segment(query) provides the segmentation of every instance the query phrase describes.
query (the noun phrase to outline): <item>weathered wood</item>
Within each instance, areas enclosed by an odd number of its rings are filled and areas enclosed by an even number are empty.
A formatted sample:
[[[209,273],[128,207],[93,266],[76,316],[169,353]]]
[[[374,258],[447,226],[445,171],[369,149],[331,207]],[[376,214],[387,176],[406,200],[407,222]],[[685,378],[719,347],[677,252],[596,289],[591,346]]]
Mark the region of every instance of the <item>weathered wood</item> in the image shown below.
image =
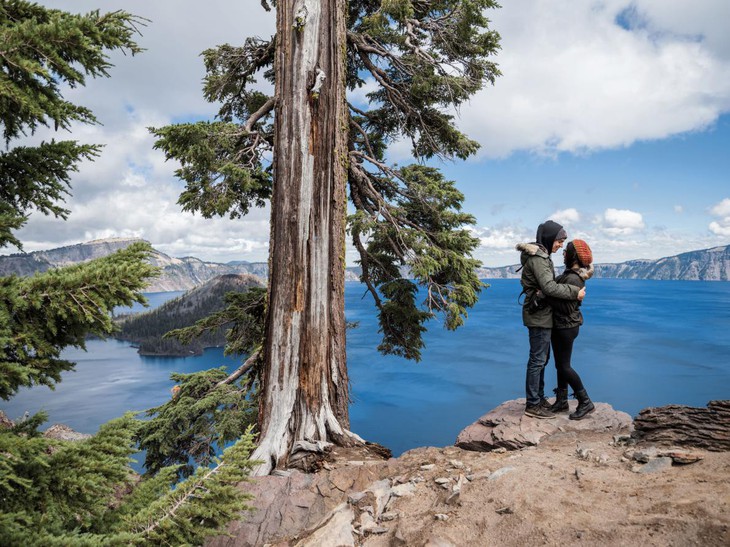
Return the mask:
[[[346,2],[342,0],[299,0],[277,3],[276,103],[274,171],[269,269],[270,269],[261,404],[259,413],[260,431],[259,446],[253,456],[266,462],[256,472],[262,474],[285,464],[294,441],[327,441],[345,445],[353,436],[349,433],[348,392],[345,346],[344,289],[346,195],[347,117],[345,94],[345,32]]]
[[[633,436],[639,440],[650,443],[697,447],[712,451],[725,451],[730,450],[730,400],[708,402],[707,408],[692,407],[681,405],[669,405],[661,407],[651,407],[642,410],[634,421],[635,430]]]

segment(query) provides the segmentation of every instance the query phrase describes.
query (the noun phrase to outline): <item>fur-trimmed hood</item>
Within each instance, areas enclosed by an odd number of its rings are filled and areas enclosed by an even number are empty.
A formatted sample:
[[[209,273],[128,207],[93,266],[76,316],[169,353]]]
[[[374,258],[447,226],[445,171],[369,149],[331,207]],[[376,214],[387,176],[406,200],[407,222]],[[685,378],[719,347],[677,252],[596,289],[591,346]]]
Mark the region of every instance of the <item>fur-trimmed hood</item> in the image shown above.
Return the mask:
[[[518,243],[515,247],[516,250],[527,254],[531,256],[538,255],[542,256],[547,257],[549,256],[546,250],[541,246],[536,243]]]
[[[594,268],[592,264],[587,268],[582,267],[574,271],[585,281],[589,279],[593,276],[594,272]]]

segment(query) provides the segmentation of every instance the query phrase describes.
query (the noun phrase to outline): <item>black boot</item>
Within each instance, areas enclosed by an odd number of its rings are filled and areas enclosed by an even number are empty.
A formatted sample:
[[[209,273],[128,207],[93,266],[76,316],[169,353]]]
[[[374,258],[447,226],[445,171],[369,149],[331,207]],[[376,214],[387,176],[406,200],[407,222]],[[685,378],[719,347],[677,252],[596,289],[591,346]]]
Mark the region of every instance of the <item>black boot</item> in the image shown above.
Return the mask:
[[[556,399],[554,404],[550,407],[550,411],[554,413],[561,412],[569,412],[568,395],[568,388],[563,389],[557,388],[553,391],[556,395]]]
[[[586,415],[595,410],[595,406],[590,399],[585,389],[576,392],[575,395],[578,400],[578,405],[575,412],[570,414],[569,418],[573,420],[578,420],[583,419]]]

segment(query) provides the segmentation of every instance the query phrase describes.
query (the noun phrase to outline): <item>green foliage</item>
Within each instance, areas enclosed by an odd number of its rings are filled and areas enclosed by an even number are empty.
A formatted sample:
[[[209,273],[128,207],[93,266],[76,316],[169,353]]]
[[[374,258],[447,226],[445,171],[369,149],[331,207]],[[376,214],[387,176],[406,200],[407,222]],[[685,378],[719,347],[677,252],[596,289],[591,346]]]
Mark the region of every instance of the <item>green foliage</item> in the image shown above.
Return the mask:
[[[367,108],[350,103],[348,182],[355,213],[349,218],[349,230],[360,256],[362,276],[377,304],[383,341],[378,349],[419,360],[425,322],[441,313],[449,330],[461,325],[483,286],[473,272],[480,263],[471,257],[478,241],[466,229],[475,219],[461,212],[462,195],[432,167],[417,165],[400,168],[387,164],[386,151],[394,141],[410,140],[414,157],[420,161],[464,159],[475,153],[480,145],[459,131],[454,122],[455,111],[485,85],[493,83],[500,73],[492,58],[499,49],[500,35],[489,28],[486,11],[500,6],[493,0],[349,0],[346,42],[346,87],[352,91],[374,81],[376,89],[368,94]],[[217,122],[156,128],[157,146],[184,165],[177,175],[188,184],[179,199],[184,208],[207,215],[244,215],[252,204],[258,205],[270,195],[272,182],[264,156],[271,151],[273,132],[271,120],[276,101],[251,88],[259,75],[273,83],[276,37],[266,40],[250,38],[240,47],[226,45],[204,52],[207,74],[204,89],[206,99],[220,104]],[[230,162],[241,168],[238,180],[230,175]],[[265,10],[277,3],[262,1]]]
[[[140,480],[129,467],[130,457],[137,449],[133,439],[141,424],[131,413],[102,425],[96,436],[80,441],[51,440],[38,435],[37,428],[44,416],[33,417],[33,427],[26,424],[12,429],[0,429],[0,533],[0,544],[37,546],[60,545],[119,545],[202,544],[205,537],[218,531],[240,511],[248,508],[244,501],[249,498],[235,486],[245,480],[253,464],[248,458],[252,448],[252,435],[247,432],[215,462],[215,467],[200,467],[189,480],[176,484],[177,467],[163,468],[156,476]]]
[[[177,483],[178,467],[161,468],[156,476],[140,480],[129,467],[141,423],[129,414],[103,425],[94,437],[75,442],[47,439],[37,430],[47,417],[41,412],[10,428],[0,424],[0,544],[25,546],[202,544],[205,537],[217,532],[245,506],[245,495],[235,486],[247,477],[253,463],[247,459],[253,442],[248,432],[211,467],[200,467],[190,479]],[[70,213],[61,204],[70,191],[70,177],[82,159],[94,159],[101,147],[66,141],[43,142],[39,146],[8,148],[11,140],[33,133],[40,126],[69,130],[73,122],[97,123],[91,111],[64,99],[61,88],[84,85],[87,77],[108,76],[108,51],[121,50],[135,54],[141,50],[132,39],[142,20],[123,11],[74,15],[21,0],[0,0],[0,121],[8,149],[0,154],[0,247],[22,244],[14,235],[34,210],[63,219]],[[83,347],[87,335],[105,336],[115,329],[110,315],[114,307],[145,302],[141,292],[157,270],[148,264],[150,246],[139,242],[108,257],[26,278],[0,277],[0,397],[7,400],[23,386],[42,384],[52,387],[75,364],[60,358],[64,347]],[[245,429],[235,412],[218,427],[227,436],[237,426],[239,435]]]
[[[121,50],[135,54],[142,51],[133,40],[137,24],[143,24],[143,20],[122,11],[104,14],[97,11],[82,16],[46,8],[23,0],[5,0],[0,5],[0,89],[0,123],[6,143],[33,132],[40,126],[69,129],[73,122],[97,123],[93,113],[85,107],[68,102],[61,94],[62,84],[72,88],[85,85],[87,77],[108,76],[109,61],[107,51]],[[12,234],[26,222],[28,212],[34,208],[43,213],[65,218],[68,212],[58,204],[69,193],[69,173],[75,171],[79,161],[98,155],[99,147],[94,145],[80,145],[72,141],[42,143],[36,147],[18,147],[0,154],[0,248],[11,244],[20,248],[20,242]]]
[[[155,489],[151,489],[135,500],[135,506],[143,509],[124,519],[122,529],[132,531],[119,533],[117,538],[120,544],[129,542],[136,545],[201,545],[205,537],[221,532],[226,524],[238,516],[241,511],[251,509],[245,502],[252,496],[242,493],[237,485],[247,479],[254,465],[259,463],[248,458],[254,447],[252,431],[248,430],[242,434],[237,442],[225,450],[221,458],[214,458],[214,467],[199,466],[191,477],[164,492],[162,496],[154,500]],[[163,493],[158,482],[157,493]]]
[[[176,394],[167,402],[145,412],[151,419],[143,423],[138,434],[140,448],[146,451],[145,466],[149,473],[155,473],[164,467],[179,464],[178,472],[182,476],[189,476],[193,471],[193,463],[206,466],[214,459],[217,450],[239,437],[256,419],[256,399],[249,397],[247,391],[236,385],[223,383],[228,376],[224,367],[189,374],[174,374],[170,377],[177,383]]]
[[[69,211],[58,205],[69,192],[70,174],[77,170],[77,163],[82,159],[91,159],[97,155],[99,147],[90,145],[79,145],[72,141],[52,142],[42,143],[36,147],[17,147],[9,151],[0,153],[0,249],[10,244],[22,249],[21,243],[12,234],[12,230],[20,229],[27,219],[26,212],[33,208],[46,215],[52,215],[65,219]]]
[[[178,200],[184,211],[200,212],[204,217],[223,216],[228,212],[231,219],[246,215],[252,205],[262,207],[271,194],[271,176],[269,171],[261,165],[260,161],[242,161],[240,151],[248,137],[234,124],[222,122],[199,122],[171,126],[151,130],[158,139],[155,148],[164,150],[166,157],[178,159],[182,166],[174,173],[188,184]]]
[[[225,355],[239,355],[251,353],[263,343],[266,295],[266,289],[258,287],[252,287],[244,292],[228,292],[224,298],[225,308],[209,315],[188,328],[182,328],[168,332],[165,336],[174,338],[185,344],[191,343],[212,332],[217,332],[226,327],[231,327],[225,331],[226,343]]]
[[[166,337],[173,337],[181,343],[187,344],[228,327],[226,331],[226,354],[240,355],[251,353],[251,357],[233,375],[228,375],[224,367],[187,374],[173,374],[172,379],[177,383],[173,398],[162,405],[148,410],[147,415],[152,418],[142,426],[138,435],[140,448],[146,450],[145,466],[151,474],[167,466],[179,464],[178,472],[181,477],[188,476],[193,470],[193,463],[207,466],[218,450],[240,436],[242,431],[256,423],[258,406],[258,379],[259,369],[258,354],[263,338],[266,289],[251,286],[246,292],[230,292],[225,295],[226,307],[199,321],[194,325],[169,332]]]
[[[86,335],[92,334],[103,336],[111,333],[114,329],[110,311],[117,306],[131,306],[134,302],[145,303],[141,293],[150,277],[156,274],[156,269],[148,264],[146,260],[151,250],[148,244],[140,242],[106,257],[65,268],[53,270],[27,278],[10,277],[0,278],[0,398],[8,400],[22,386],[41,384],[51,387],[61,380],[61,372],[71,370],[75,364],[60,358],[61,350],[70,346],[85,348]]]
[[[403,183],[403,189],[392,193],[387,217],[382,219],[361,210],[350,217],[350,229],[360,253],[363,269],[362,278],[376,298],[383,341],[379,348],[383,353],[392,353],[419,361],[422,342],[423,324],[438,312],[444,313],[445,327],[452,330],[462,325],[467,315],[466,309],[475,304],[482,285],[474,271],[480,263],[469,256],[479,243],[463,226],[473,223],[473,217],[460,211],[463,196],[455,187],[453,182],[445,180],[437,169],[419,165],[410,165],[392,173]],[[418,285],[425,287],[423,301],[425,309],[420,309],[418,301]],[[383,187],[383,195],[393,188],[386,183]],[[405,266],[409,270],[404,274],[400,268]]]

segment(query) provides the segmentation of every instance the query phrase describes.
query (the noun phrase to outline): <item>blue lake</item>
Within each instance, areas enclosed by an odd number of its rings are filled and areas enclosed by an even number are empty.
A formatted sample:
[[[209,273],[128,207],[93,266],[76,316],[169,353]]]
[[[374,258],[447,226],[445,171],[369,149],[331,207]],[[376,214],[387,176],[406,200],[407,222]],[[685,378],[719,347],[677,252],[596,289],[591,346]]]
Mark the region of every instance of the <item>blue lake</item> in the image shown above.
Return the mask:
[[[390,447],[396,455],[416,446],[442,446],[452,444],[461,429],[503,401],[524,396],[524,378],[527,355],[527,335],[516,299],[520,290],[518,280],[491,280],[464,327],[449,333],[438,320],[430,322],[422,362],[416,363],[392,356],[382,356],[375,350],[380,339],[372,300],[359,283],[346,284],[346,314],[348,321],[359,321],[359,328],[348,330],[348,361],[352,389],[351,428],[364,438]],[[675,403],[703,407],[709,400],[730,398],[730,282],[590,280],[584,307],[585,324],[575,345],[573,361],[592,398],[634,415],[642,408]],[[63,356],[78,363],[75,371],[66,373],[54,392],[43,386],[24,390],[0,407],[12,418],[43,409],[50,413],[50,423],[65,423],[79,431],[93,433],[103,423],[127,410],[142,410],[158,405],[170,397],[171,372],[191,372],[217,366],[237,367],[240,360],[223,356],[222,348],[207,349],[202,356],[181,358],[142,357],[126,343],[113,340],[89,340],[86,352],[70,348]],[[153,307],[180,293],[149,294]],[[546,382],[550,390],[555,384],[552,362],[547,369]]]

